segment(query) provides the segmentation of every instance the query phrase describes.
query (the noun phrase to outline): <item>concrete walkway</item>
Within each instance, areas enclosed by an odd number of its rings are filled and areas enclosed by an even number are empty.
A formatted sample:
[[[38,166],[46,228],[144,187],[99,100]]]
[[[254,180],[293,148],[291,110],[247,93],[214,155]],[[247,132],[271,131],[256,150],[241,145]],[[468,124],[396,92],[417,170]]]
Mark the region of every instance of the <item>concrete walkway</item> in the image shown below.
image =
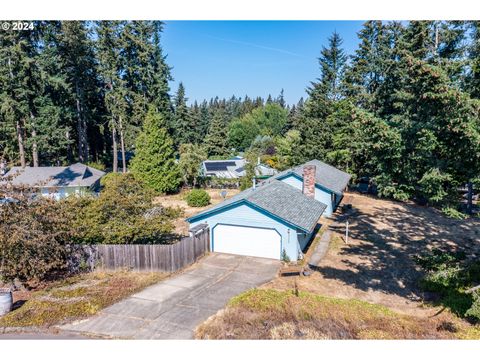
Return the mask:
[[[326,254],[328,250],[332,235],[332,233],[330,230],[326,230],[322,235],[320,240],[315,248],[313,253],[308,262],[309,267],[313,269],[315,269]]]
[[[97,336],[104,336],[114,338],[151,339],[192,339],[196,327],[227,304],[228,300],[242,292],[267,282],[275,277],[280,266],[280,262],[276,260],[231,255],[227,254],[213,253],[208,256],[183,273],[156,284],[128,298],[105,309],[99,314],[89,319],[62,326],[61,329]]]

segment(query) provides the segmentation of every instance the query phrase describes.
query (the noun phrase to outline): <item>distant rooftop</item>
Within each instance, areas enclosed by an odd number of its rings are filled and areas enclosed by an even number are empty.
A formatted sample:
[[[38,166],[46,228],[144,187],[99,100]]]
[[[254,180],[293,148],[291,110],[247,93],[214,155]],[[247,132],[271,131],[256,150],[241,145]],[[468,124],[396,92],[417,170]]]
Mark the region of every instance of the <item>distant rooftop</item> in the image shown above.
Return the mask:
[[[12,184],[18,186],[43,187],[74,187],[78,186],[85,187],[89,187],[105,175],[105,172],[92,168],[80,163],[78,163],[65,167],[13,167],[4,175],[5,177],[12,176]]]
[[[202,162],[203,174],[206,176],[215,176],[219,178],[224,178],[233,179],[241,177],[246,175],[246,171],[245,166],[247,162],[246,159],[241,156],[237,156],[227,160],[206,160]],[[255,167],[255,176],[271,176],[277,173],[277,170],[274,169],[262,164],[257,164]]]

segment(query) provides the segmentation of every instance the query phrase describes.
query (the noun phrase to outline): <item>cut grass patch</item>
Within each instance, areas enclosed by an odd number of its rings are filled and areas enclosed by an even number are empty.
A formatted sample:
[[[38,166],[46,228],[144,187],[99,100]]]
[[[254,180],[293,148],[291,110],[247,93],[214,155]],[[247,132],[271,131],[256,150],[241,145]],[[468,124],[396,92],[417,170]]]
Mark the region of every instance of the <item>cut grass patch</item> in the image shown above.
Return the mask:
[[[31,326],[46,327],[62,324],[87,317],[95,314],[100,310],[142,289],[159,281],[169,275],[162,273],[149,273],[121,271],[113,272],[96,272],[74,276],[65,280],[50,285],[45,289],[32,292],[28,300],[19,308],[0,318],[0,327],[24,327]]]
[[[196,336],[202,339],[433,339],[474,338],[479,334],[469,328],[460,320],[446,324],[445,318],[423,318],[399,314],[383,306],[369,303],[360,300],[331,298],[300,291],[297,297],[293,291],[280,291],[272,289],[255,289],[246,292],[232,299],[226,309],[208,320],[197,329]]]

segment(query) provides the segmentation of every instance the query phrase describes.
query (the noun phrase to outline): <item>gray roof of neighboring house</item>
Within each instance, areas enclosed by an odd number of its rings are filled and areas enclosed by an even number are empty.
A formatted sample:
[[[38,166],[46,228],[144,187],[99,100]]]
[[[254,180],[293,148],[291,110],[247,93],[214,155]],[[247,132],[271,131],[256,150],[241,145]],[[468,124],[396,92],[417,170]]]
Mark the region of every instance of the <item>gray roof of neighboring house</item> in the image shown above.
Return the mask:
[[[9,172],[4,175],[5,177],[12,176],[12,185],[19,185],[35,187],[69,187],[76,186],[89,187],[105,175],[105,172],[92,168],[80,163],[76,163],[67,167],[12,167]]]
[[[278,174],[270,179],[278,179],[283,177],[289,174],[294,173],[303,178],[303,167],[306,165],[316,165],[316,183],[334,192],[338,193],[342,193],[346,187],[351,178],[351,175],[336,168],[321,161],[317,160],[311,160],[306,163],[284,171]],[[269,178],[266,182],[270,181]]]
[[[202,166],[204,175],[211,176],[213,175],[220,178],[237,178],[241,176],[240,172],[236,171],[239,168],[243,167],[245,164],[245,159],[232,159],[230,160],[206,160],[202,162]]]
[[[205,211],[191,217],[187,221],[194,219],[200,216],[206,215],[226,206],[244,201],[258,207],[279,218],[297,227],[307,231],[312,231],[327,206],[320,202],[306,196],[299,190],[291,186],[280,181],[274,180],[262,186],[248,189],[240,193]]]
[[[237,178],[242,177],[246,175],[246,171],[245,166],[247,162],[243,157],[238,159],[220,160],[206,160],[202,162],[202,166],[204,175],[210,176],[214,175],[220,178]],[[255,166],[255,176],[270,176],[275,174],[278,172],[276,170],[260,163]]]

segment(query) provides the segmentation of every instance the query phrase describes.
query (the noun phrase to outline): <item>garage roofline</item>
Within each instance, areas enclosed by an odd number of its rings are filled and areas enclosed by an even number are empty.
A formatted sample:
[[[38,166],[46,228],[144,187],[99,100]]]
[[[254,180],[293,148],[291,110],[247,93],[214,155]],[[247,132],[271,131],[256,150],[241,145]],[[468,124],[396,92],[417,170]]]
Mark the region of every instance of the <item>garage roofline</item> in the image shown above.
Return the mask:
[[[273,218],[298,230],[303,231],[307,233],[311,233],[314,229],[318,222],[321,216],[321,213],[317,220],[310,229],[308,229],[299,225],[289,221],[278,215],[272,213],[260,206],[251,202],[246,199],[242,199],[237,201],[230,203],[223,207],[219,207],[193,216],[186,219],[187,222],[191,223],[202,219],[216,214],[230,208],[233,208],[239,205],[244,204],[248,205],[255,209],[260,211]]]

